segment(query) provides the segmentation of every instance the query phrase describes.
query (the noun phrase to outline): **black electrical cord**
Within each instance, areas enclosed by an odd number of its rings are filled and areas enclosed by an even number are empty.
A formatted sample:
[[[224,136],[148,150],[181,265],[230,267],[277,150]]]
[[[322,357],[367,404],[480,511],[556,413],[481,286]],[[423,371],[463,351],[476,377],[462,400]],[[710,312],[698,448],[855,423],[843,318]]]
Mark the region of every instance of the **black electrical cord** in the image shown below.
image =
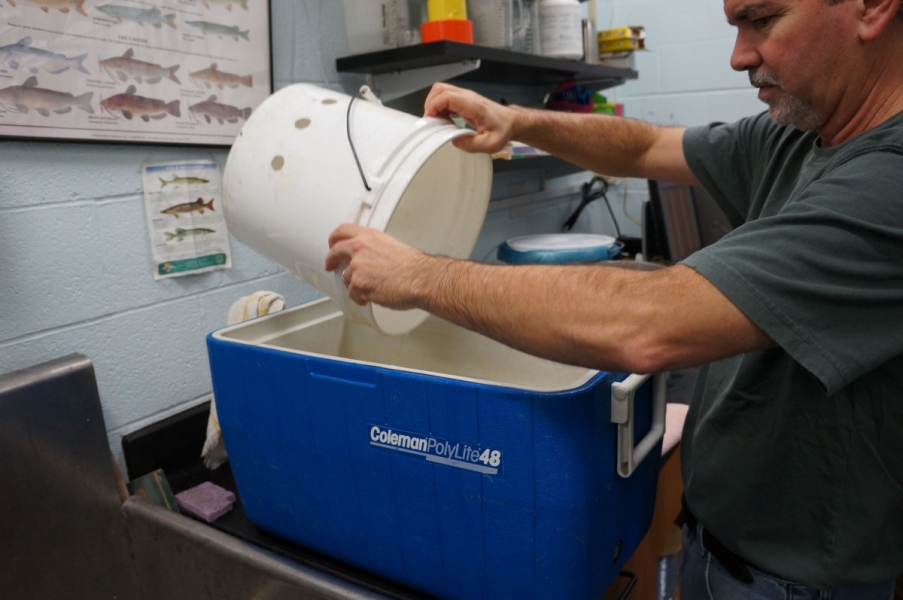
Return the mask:
[[[563,225],[564,231],[570,231],[575,224],[583,210],[588,204],[600,198],[604,199],[617,233],[617,239],[621,239],[622,235],[616,218],[607,197],[607,192],[609,188],[608,182],[603,178],[595,175],[590,181],[582,184],[582,197],[579,205]],[[592,188],[597,183],[601,183],[601,189],[592,193]]]

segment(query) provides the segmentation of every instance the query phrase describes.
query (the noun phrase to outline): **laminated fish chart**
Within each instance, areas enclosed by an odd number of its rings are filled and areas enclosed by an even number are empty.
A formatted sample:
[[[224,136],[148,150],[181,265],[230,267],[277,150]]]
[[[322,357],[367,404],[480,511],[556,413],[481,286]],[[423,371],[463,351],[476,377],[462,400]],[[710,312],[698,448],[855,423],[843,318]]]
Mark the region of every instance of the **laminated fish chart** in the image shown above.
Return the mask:
[[[269,0],[0,0],[0,136],[225,146],[230,145],[253,110],[271,93]]]
[[[142,171],[146,213],[149,230],[153,260],[153,277],[159,279],[200,273],[231,267],[231,253],[229,239],[221,204],[221,182],[218,164],[213,160],[194,160],[153,163],[144,163]]]

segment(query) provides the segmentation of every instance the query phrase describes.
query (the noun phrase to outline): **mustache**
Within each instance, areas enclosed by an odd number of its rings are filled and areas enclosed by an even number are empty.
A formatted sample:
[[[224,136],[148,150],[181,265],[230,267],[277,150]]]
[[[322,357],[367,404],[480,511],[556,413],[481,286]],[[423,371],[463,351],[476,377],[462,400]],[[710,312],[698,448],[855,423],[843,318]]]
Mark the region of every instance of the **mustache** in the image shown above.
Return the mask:
[[[757,88],[767,86],[781,87],[781,86],[776,76],[771,72],[761,67],[756,68],[748,71],[748,76],[751,84]]]

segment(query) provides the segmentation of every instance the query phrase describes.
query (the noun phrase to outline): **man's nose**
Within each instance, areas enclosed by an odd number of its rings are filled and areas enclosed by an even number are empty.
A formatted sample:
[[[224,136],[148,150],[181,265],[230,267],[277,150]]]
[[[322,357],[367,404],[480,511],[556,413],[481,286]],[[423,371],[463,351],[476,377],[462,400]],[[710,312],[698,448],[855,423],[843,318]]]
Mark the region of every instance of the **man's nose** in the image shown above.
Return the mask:
[[[742,71],[751,70],[757,67],[761,64],[761,57],[755,47],[748,38],[742,31],[738,31],[737,37],[730,61],[731,67],[737,71]]]

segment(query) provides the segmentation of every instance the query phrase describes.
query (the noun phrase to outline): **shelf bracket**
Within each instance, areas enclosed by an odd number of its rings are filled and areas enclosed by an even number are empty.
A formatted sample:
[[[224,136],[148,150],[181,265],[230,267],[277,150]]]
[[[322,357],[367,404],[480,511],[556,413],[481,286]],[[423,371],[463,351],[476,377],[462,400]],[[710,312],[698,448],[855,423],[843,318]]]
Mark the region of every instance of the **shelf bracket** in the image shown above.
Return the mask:
[[[579,80],[576,82],[592,91],[600,91],[606,89],[608,89],[622,85],[626,83],[626,79],[622,77],[613,77],[609,78],[589,80]]]
[[[367,83],[383,103],[427,87],[436,82],[447,80],[480,68],[480,59],[458,62],[379,74],[366,74]]]

